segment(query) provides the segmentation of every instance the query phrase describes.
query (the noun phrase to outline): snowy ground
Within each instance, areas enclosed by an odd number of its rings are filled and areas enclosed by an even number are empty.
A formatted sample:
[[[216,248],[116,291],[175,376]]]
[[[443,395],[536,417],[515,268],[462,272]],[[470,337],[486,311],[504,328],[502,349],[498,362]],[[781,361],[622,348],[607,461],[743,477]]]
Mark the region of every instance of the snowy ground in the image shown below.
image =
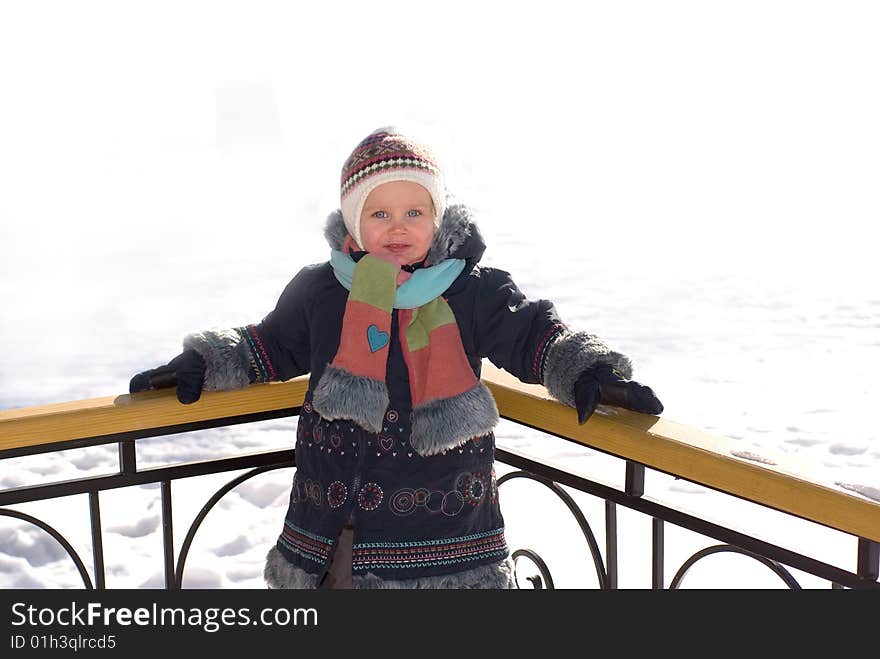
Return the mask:
[[[873,417],[880,360],[880,299],[875,251],[880,101],[876,85],[878,10],[869,3],[748,2],[725,8],[695,2],[582,4],[579,17],[564,3],[507,12],[503,26],[477,6],[452,3],[430,24],[407,3],[352,6],[344,23],[318,9],[288,10],[280,3],[254,3],[245,15],[200,2],[155,3],[143,14],[110,2],[5,4],[0,11],[0,295],[1,409],[125,393],[131,375],[171,359],[188,331],[256,322],[270,309],[297,268],[328,257],[320,232],[325,215],[335,208],[339,165],[356,141],[381,124],[413,125],[435,140],[457,195],[474,207],[489,246],[483,263],[508,269],[529,297],[551,297],[570,326],[598,333],[634,358],[637,378],[653,387],[666,405],[665,417],[740,440],[745,452],[780,451],[815,463],[822,479],[880,501],[880,443]],[[204,523],[188,558],[185,587],[261,587],[262,558],[280,531],[292,473],[282,469],[247,482],[225,497]],[[162,570],[158,488],[140,487],[104,493],[101,498],[108,587],[160,587]],[[512,545],[532,547],[548,559],[557,587],[595,586],[585,544],[567,511],[543,512],[542,493],[514,480],[501,493]],[[648,493],[721,521],[729,514],[767,540],[784,539],[831,563],[853,569],[856,541],[732,501],[693,485],[648,473]],[[137,442],[141,466],[292,445],[295,418]],[[0,587],[78,587],[79,579],[58,545],[37,529],[0,517]],[[1,462],[0,488],[113,471],[115,447],[97,447]],[[503,423],[498,444],[530,449],[619,487],[624,467],[601,455]],[[621,587],[650,586],[650,522],[621,512]],[[58,527],[89,563],[86,497],[18,507]],[[745,559],[711,557],[685,585],[781,584]],[[203,502],[234,473],[174,483],[176,547]],[[412,24],[428,47],[397,62],[394,74],[357,51],[365,35],[384,44],[388,34],[412,34]],[[676,565],[701,546],[688,534],[667,529],[669,564]],[[603,528],[597,503],[580,496],[600,542]],[[735,569],[709,569],[719,560],[735,561]]]

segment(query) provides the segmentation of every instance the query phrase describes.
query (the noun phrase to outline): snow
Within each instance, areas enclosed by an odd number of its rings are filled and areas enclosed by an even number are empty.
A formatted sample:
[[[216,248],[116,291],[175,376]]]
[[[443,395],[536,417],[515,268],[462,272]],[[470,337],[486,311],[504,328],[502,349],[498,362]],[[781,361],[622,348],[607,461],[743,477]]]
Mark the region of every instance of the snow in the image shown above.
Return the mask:
[[[636,379],[652,386],[666,406],[664,417],[739,440],[735,455],[760,463],[780,454],[815,464],[819,481],[878,501],[880,443],[873,417],[880,357],[880,301],[874,235],[880,102],[876,79],[878,9],[868,3],[778,2],[717,6],[704,3],[542,3],[541,12],[510,8],[499,30],[496,15],[472,3],[450,2],[427,21],[410,2],[346,6],[293,8],[279,2],[252,2],[245,14],[208,2],[152,3],[146,12],[108,2],[6,4],[0,10],[0,246],[1,343],[0,410],[124,393],[132,374],[169,361],[188,332],[254,323],[269,311],[298,267],[328,258],[321,232],[325,215],[337,207],[338,167],[357,140],[379,125],[397,124],[420,131],[437,146],[456,195],[474,207],[489,248],[483,262],[509,270],[527,296],[552,298],[569,326],[598,333],[634,359]],[[262,560],[280,531],[293,471],[279,468],[238,485],[207,515],[191,547],[183,584],[188,588],[262,588]],[[163,587],[159,487],[145,486],[106,491],[100,495],[107,587]],[[562,504],[535,484],[516,479],[500,491],[511,545],[535,548],[549,563],[557,587],[595,587],[596,579],[581,532]],[[649,471],[647,494],[713,520],[731,519],[767,540],[798,546],[830,563],[854,569],[855,539]],[[293,445],[295,418],[137,441],[138,465],[142,468]],[[81,587],[79,575],[54,539],[32,526],[5,517],[0,520],[0,588]],[[2,489],[114,471],[115,445],[4,460],[0,472]],[[621,488],[623,464],[597,452],[502,421],[498,444],[532,452]],[[780,580],[744,557],[715,554],[694,566],[685,587],[781,586]],[[87,496],[75,496],[14,507],[53,524],[91,567]],[[650,519],[620,509],[620,586],[650,586]],[[173,482],[175,552],[202,505],[238,472]],[[666,526],[668,566],[678,565],[712,541]],[[601,502],[575,495],[604,547]],[[415,51],[375,58],[376,47],[408,34]],[[807,588],[828,585],[798,574]]]

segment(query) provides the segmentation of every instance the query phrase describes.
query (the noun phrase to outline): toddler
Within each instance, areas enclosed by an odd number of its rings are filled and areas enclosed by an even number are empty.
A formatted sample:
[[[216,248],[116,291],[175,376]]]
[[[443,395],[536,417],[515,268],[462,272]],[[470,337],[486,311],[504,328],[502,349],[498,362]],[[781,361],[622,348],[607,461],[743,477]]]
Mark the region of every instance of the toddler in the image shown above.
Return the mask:
[[[183,352],[166,365],[137,374],[130,382],[130,392],[175,385],[181,403],[197,402],[202,390],[224,390],[311,374],[297,424],[296,468],[282,531],[267,557],[264,575],[269,588],[516,588],[495,479],[493,429],[500,418],[492,395],[479,378],[484,357],[526,383],[542,383],[554,398],[574,408],[583,424],[601,402],[657,415],[663,407],[650,388],[631,380],[631,361],[595,335],[570,330],[549,300],[527,300],[506,271],[478,265],[486,246],[469,209],[447,197],[442,172],[430,149],[392,128],[381,128],[365,138],[344,162],[341,179],[341,209],[329,215],[323,232],[331,248],[329,261],[302,268],[287,285],[273,310],[255,325],[190,334],[183,341]]]

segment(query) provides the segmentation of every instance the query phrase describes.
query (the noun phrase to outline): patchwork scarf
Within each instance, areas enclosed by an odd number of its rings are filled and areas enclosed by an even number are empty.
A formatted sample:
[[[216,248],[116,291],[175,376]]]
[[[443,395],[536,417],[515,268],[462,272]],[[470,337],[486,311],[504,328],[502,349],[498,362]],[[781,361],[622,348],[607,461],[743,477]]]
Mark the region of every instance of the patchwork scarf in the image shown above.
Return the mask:
[[[333,360],[326,368],[313,393],[313,408],[326,419],[351,419],[370,432],[381,433],[389,398],[385,379],[390,348],[392,309],[398,309],[398,337],[408,372],[413,415],[410,442],[415,450],[422,455],[435,454],[492,430],[498,421],[497,407],[487,387],[476,378],[466,356],[454,314],[442,294],[464,269],[466,263],[460,259],[447,259],[435,265],[415,270],[403,283],[399,266],[367,253],[357,263],[346,253],[333,249],[330,260],[337,280],[350,291],[345,309],[339,346]]]

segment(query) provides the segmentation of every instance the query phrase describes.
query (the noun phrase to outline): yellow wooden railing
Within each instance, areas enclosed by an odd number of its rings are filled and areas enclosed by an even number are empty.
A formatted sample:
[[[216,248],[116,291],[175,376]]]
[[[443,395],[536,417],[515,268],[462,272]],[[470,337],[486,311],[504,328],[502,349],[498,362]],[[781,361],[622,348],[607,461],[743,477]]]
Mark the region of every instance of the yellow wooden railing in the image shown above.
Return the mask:
[[[486,363],[482,378],[491,390],[504,417],[642,465],[794,515],[873,542],[880,542],[880,503],[818,482],[811,477],[811,465],[798,463],[790,456],[762,456],[760,461],[736,456],[739,446],[735,440],[718,436],[659,417],[632,413],[625,410],[600,407],[584,426],[578,424],[575,412],[550,398],[543,386],[523,384],[505,372]],[[0,454],[9,449],[24,449],[87,438],[131,432],[296,407],[302,403],[308,380],[302,377],[287,382],[255,385],[239,391],[205,392],[196,404],[180,405],[171,390],[155,391],[0,411]]]

